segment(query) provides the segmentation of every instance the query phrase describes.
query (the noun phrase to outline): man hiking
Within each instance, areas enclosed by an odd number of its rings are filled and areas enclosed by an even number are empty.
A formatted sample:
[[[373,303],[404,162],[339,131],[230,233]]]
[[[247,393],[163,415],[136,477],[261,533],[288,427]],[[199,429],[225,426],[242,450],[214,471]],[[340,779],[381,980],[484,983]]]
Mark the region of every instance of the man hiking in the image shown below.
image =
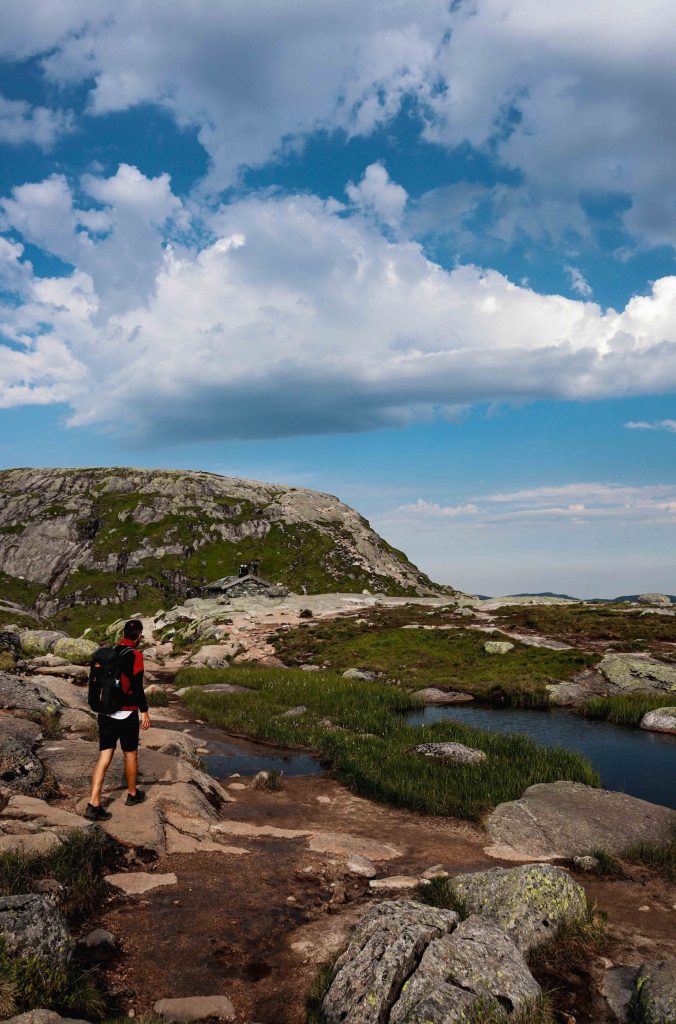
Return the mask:
[[[143,656],[137,645],[144,634],[141,620],[133,619],[125,623],[122,639],[112,648],[101,647],[94,655],[91,663],[89,687],[89,706],[98,713],[99,742],[100,754],[93,772],[91,797],[83,816],[92,821],[109,820],[113,815],[101,806],[101,793],[107,769],[110,765],[118,740],[123,751],[128,792],[126,806],[139,805],[145,798],[145,793],[137,787],[139,728],[146,730],[151,724],[143,685],[144,667]]]

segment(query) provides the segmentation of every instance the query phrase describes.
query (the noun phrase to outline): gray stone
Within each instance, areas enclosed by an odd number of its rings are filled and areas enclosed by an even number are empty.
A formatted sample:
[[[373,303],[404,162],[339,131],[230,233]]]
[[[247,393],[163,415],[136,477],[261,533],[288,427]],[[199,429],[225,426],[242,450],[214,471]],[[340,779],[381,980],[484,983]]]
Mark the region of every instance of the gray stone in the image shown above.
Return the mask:
[[[61,631],[42,629],[37,629],[33,630],[24,630],[19,635],[19,640],[23,654],[28,657],[36,657],[45,655],[53,649],[58,640],[65,638],[66,634]]]
[[[21,739],[6,735],[0,735],[0,784],[7,788],[14,793],[29,793],[37,788],[42,782],[44,778],[44,772],[42,764],[32,751],[31,746]]]
[[[232,684],[221,683],[223,684],[208,684],[198,687],[201,692],[207,693],[230,694],[253,692],[248,688],[239,686]],[[175,691],[175,696],[179,697],[183,697],[189,690],[195,688],[187,686],[179,689]]]
[[[229,1020],[236,1016],[232,1002],[226,997],[222,995],[212,995],[165,999],[158,1000],[154,1005],[154,1012],[165,1020],[174,1024],[186,1024],[193,1021],[200,1021],[208,1019]]]
[[[542,857],[569,858],[601,848],[617,854],[642,840],[660,842],[670,838],[676,819],[676,811],[623,794],[594,788],[578,783],[561,781],[553,783],[537,784],[528,788],[520,799],[498,805],[487,819],[486,827],[496,847],[506,847],[531,858]]]
[[[406,901],[384,901],[370,909],[359,922],[347,948],[335,964],[332,982],[322,1004],[323,1013],[327,1024],[384,1024],[405,982],[419,962],[422,954],[430,942],[453,930],[460,920],[456,913]]]
[[[431,942],[412,976],[406,984],[390,1015],[390,1024],[405,1024],[416,1021],[443,1020],[444,1024],[465,1019],[462,1012],[478,1000],[493,1001],[497,1010],[504,1006],[511,1012],[522,1012],[540,995],[540,988],[533,978],[521,953],[497,924],[479,916],[470,916],[451,933]],[[445,1005],[450,1012],[439,1018],[428,1010],[439,1005]],[[458,991],[476,997],[468,1002],[457,995]]]
[[[291,719],[300,717],[307,712],[307,706],[297,706],[287,710],[278,717],[284,719]]]
[[[28,712],[55,713],[61,709],[62,703],[51,691],[41,684],[6,673],[0,672],[0,706],[4,711],[17,710]]]
[[[420,882],[418,876],[400,875],[395,875],[378,879],[374,879],[369,882],[369,888],[374,891],[383,892],[396,892],[404,890],[413,890],[418,888]]]
[[[449,742],[439,742],[437,743],[423,743],[412,748],[412,752],[431,758],[440,759],[462,765],[471,765],[485,762],[487,757],[485,752],[459,743]]]
[[[89,674],[89,669],[84,665],[72,664],[68,662],[64,662],[63,664],[42,666],[40,669],[40,674],[47,677],[52,676],[59,678],[78,680],[81,682],[87,681]]]
[[[9,736],[21,740],[32,748],[42,736],[41,730],[38,724],[27,719],[20,718],[9,715],[0,715],[0,737]]]
[[[674,1024],[676,1020],[676,960],[663,960],[643,964],[639,972],[630,1005],[636,1019],[641,1024]]]
[[[607,654],[596,667],[606,678],[616,692],[646,691],[671,692],[676,693],[676,665],[659,661],[653,658],[630,655]]]
[[[117,938],[109,931],[102,928],[96,928],[78,941],[78,949],[86,954],[89,958],[98,962],[104,962],[110,959],[115,952],[117,945]]]
[[[73,1018],[65,1018],[61,1016],[56,1012],[44,1009],[36,1009],[11,1018],[4,1024],[89,1024],[89,1022]]]
[[[661,593],[645,593],[638,596],[637,601],[642,604],[657,606],[671,606],[672,602],[668,595]]]
[[[365,857],[358,855],[352,855],[346,862],[347,870],[356,875],[369,879],[375,878],[377,871],[373,863]]]
[[[67,637],[63,637],[55,643],[53,651],[57,657],[62,658],[70,664],[82,666],[88,665],[93,655],[98,648],[98,644],[90,640],[83,638],[76,639]]]
[[[514,649],[515,645],[513,643],[506,641],[487,641],[484,645],[484,651],[489,654],[496,655],[503,655]]]
[[[443,691],[433,687],[429,687],[417,691],[412,694],[413,697],[424,702],[425,704],[438,705],[449,705],[459,703],[470,702],[475,699],[472,695],[458,691]]]
[[[57,847],[61,845],[61,841],[55,833],[47,831],[32,833],[5,833],[3,829],[0,833],[0,853],[19,853],[28,856],[42,856],[50,852]]]
[[[572,681],[562,681],[557,683],[547,684],[545,688],[549,696],[550,703],[556,706],[578,706],[584,703],[590,697],[589,690],[579,683]]]
[[[656,709],[645,714],[640,723],[640,728],[645,730],[676,734],[676,706]]]
[[[599,866],[599,862],[598,858],[592,855],[582,855],[573,858],[573,864],[576,869],[582,872],[588,873],[596,871]]]
[[[497,868],[486,871],[455,876],[452,880],[453,890],[469,912],[492,918],[509,935],[519,949],[524,954],[554,936],[560,925],[583,920],[588,912],[584,889],[562,869],[549,864],[529,864],[509,869]]]
[[[72,942],[65,920],[48,896],[35,894],[27,894],[0,898],[0,936],[4,941],[7,952],[25,958],[37,956],[52,968],[61,970],[69,962],[72,951]]]
[[[73,708],[69,708],[63,712],[60,718],[60,723],[63,729],[69,732],[81,733],[90,731],[97,728],[97,721],[95,716],[83,710]]]
[[[629,966],[617,966],[606,971],[601,984],[600,990],[615,1018],[622,1024],[628,1023],[629,1006],[638,972],[638,968]]]
[[[352,668],[342,672],[342,678],[351,680],[374,681],[377,677],[377,673],[372,671],[364,670],[356,668]]]

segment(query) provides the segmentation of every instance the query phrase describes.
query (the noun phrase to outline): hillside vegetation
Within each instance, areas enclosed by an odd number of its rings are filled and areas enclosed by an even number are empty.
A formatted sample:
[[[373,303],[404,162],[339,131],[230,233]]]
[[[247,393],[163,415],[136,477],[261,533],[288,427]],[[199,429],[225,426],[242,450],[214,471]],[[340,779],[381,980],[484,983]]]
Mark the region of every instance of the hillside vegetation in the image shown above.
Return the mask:
[[[117,468],[113,469],[16,469],[0,472],[0,598],[18,603],[66,626],[76,627],[82,617],[78,610],[91,605],[85,620],[96,623],[129,612],[150,613],[191,593],[195,588],[222,576],[236,573],[240,562],[260,559],[260,574],[295,591],[311,593],[343,591],[403,594],[434,594],[453,591],[434,584],[401,553],[376,534],[363,517],[335,497],[306,489],[223,477],[211,473]]]

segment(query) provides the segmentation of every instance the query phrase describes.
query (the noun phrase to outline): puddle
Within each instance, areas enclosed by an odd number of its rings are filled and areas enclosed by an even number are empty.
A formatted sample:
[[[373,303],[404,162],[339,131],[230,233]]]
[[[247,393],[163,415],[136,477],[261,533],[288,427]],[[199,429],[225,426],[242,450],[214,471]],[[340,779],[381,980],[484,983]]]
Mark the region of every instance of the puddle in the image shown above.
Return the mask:
[[[207,738],[205,744],[210,752],[200,757],[208,773],[218,779],[225,779],[237,772],[243,777],[254,776],[257,772],[277,770],[287,776],[302,776],[319,775],[322,770],[319,761],[311,755],[282,749],[244,740],[229,738]]]
[[[525,734],[543,746],[560,746],[577,751],[587,758],[599,773],[603,787],[676,809],[676,737],[589,720],[573,712],[562,710],[494,709],[481,707],[449,706],[445,707],[428,707],[423,711],[412,715],[406,720],[413,725],[428,724],[449,719],[490,731]]]

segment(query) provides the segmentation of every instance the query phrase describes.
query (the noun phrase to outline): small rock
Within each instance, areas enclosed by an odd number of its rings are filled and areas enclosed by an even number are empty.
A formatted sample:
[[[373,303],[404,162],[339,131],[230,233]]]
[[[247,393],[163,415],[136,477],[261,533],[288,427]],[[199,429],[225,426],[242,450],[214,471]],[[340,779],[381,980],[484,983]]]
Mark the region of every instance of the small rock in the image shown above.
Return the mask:
[[[128,872],[106,875],[104,879],[107,883],[128,895],[139,895],[157,888],[177,884],[177,877],[173,872],[164,874],[156,874],[145,872]]]
[[[250,788],[257,789],[266,789],[270,779],[270,772],[266,771],[259,771],[253,778],[250,785]]]
[[[228,998],[222,995],[213,995],[209,996],[199,996],[165,999],[158,1000],[154,1005],[153,1009],[156,1014],[172,1024],[188,1024],[193,1021],[200,1021],[212,1018],[223,1020],[232,1020],[235,1015],[233,1004]]]
[[[287,719],[296,718],[300,717],[307,712],[307,706],[297,706],[292,708],[277,716],[282,719]]]
[[[471,748],[459,743],[447,742],[423,743],[412,748],[412,752],[420,754],[427,757],[440,759],[458,764],[476,764],[486,761],[487,757],[485,752],[477,749]]]
[[[573,861],[574,867],[579,871],[587,873],[596,871],[599,866],[599,860],[594,856],[590,855],[574,856]]]
[[[316,671],[320,671],[320,666],[313,664],[307,664],[301,666],[301,671],[312,672]]]
[[[656,709],[645,714],[640,723],[640,728],[645,730],[661,732],[669,734],[676,734],[676,706]]]
[[[484,650],[487,654],[496,655],[503,655],[514,649],[515,645],[512,643],[505,641],[487,641],[484,645]]]
[[[430,880],[437,877],[449,877],[449,872],[445,870],[443,864],[438,864],[429,867],[419,876],[424,880]]]
[[[235,782],[227,785],[228,790],[244,790],[248,788],[246,784]]]
[[[78,948],[98,962],[105,962],[113,955],[117,946],[117,939],[112,933],[102,928],[98,928],[91,931],[78,942]]]
[[[429,687],[417,691],[412,694],[413,697],[424,702],[425,704],[438,705],[442,706],[460,703],[470,702],[474,700],[473,696],[464,692],[451,690],[445,691],[433,687]]]
[[[650,908],[651,909],[649,905],[643,905],[638,907],[638,911],[641,912],[650,912]]]
[[[377,677],[377,673],[372,671],[364,670],[356,668],[352,668],[342,672],[342,678],[351,680],[374,681]]]
[[[371,861],[366,858],[359,855],[354,855],[346,861],[346,868],[353,874],[369,879],[374,878],[377,873],[377,869]]]
[[[331,804],[332,802],[331,798],[327,796],[321,795],[316,797],[316,801],[322,804]]]

